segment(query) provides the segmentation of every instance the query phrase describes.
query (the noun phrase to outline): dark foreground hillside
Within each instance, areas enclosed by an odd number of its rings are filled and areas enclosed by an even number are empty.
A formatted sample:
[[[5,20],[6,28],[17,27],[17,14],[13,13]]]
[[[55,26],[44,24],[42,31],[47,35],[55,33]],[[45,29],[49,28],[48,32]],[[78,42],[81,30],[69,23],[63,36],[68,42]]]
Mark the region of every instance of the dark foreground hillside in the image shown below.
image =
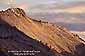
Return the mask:
[[[65,28],[61,28],[60,26],[56,26],[47,22],[36,20],[34,20],[29,17],[27,17],[25,13],[22,9],[18,8],[11,8],[4,11],[1,11],[0,14],[0,56],[15,56],[15,53],[18,56],[20,55],[25,56],[23,55],[32,56],[85,56],[85,43],[82,39],[81,40],[77,34],[74,34],[70,32]],[[28,51],[30,52],[25,52]]]

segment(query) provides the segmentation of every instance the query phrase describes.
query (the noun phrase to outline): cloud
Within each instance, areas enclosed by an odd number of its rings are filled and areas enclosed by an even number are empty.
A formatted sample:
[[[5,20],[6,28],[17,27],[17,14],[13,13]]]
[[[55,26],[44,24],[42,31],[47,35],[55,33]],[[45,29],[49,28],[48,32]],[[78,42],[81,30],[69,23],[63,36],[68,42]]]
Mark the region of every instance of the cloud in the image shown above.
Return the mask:
[[[33,6],[31,11],[34,12],[52,12],[50,13],[55,12],[56,13],[60,12],[64,12],[75,13],[84,13],[85,11],[85,2],[71,2],[73,3],[60,4],[55,3],[51,4],[46,4],[38,5],[34,7]]]
[[[56,1],[50,1],[46,2],[41,2],[41,4],[49,4],[56,3]]]
[[[16,0],[0,0],[0,9],[5,9],[9,7],[16,7]]]
[[[45,11],[47,12],[52,12],[50,13],[54,12],[55,13],[63,12],[67,13],[65,12],[70,13],[85,13],[85,7],[83,6],[75,6],[77,7],[66,8],[62,9],[58,9],[56,8],[52,10],[53,9],[49,10],[51,9],[47,10]]]
[[[14,5],[15,1],[16,0],[0,0],[0,3],[3,4],[12,4],[13,3]]]

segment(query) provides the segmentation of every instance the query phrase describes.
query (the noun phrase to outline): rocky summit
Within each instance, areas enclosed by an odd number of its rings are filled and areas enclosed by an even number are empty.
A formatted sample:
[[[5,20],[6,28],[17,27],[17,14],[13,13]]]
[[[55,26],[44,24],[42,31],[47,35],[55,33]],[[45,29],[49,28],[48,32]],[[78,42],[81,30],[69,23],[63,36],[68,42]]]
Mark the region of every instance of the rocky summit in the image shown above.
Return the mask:
[[[63,28],[59,26],[57,26],[48,22],[43,21],[39,20],[35,20],[26,15],[23,9],[17,8],[10,8],[4,11],[0,11],[0,56],[26,56],[26,55],[29,56],[85,56],[85,41],[80,38],[77,34],[72,33],[65,28]]]

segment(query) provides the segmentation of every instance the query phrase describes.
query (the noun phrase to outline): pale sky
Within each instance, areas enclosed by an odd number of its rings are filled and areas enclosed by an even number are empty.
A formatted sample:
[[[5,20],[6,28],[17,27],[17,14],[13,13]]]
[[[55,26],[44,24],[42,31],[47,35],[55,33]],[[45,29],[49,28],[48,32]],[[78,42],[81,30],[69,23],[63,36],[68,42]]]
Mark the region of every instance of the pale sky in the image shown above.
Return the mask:
[[[30,6],[34,6],[40,4],[49,4],[53,3],[64,4],[62,3],[66,4],[64,3],[75,2],[80,2],[84,1],[85,3],[85,0],[0,0],[0,7],[6,7],[7,5],[11,6],[13,4],[15,4],[21,6],[19,5],[24,4],[24,6],[28,6],[26,5]],[[10,3],[11,5],[9,5]]]
[[[0,0],[0,4],[1,3],[5,4],[3,3],[7,4],[13,2],[20,3],[18,4],[23,3],[28,3],[33,5],[42,3],[46,3],[57,2],[61,3],[65,2],[69,3],[67,2],[76,2],[81,1],[85,1],[85,0]]]

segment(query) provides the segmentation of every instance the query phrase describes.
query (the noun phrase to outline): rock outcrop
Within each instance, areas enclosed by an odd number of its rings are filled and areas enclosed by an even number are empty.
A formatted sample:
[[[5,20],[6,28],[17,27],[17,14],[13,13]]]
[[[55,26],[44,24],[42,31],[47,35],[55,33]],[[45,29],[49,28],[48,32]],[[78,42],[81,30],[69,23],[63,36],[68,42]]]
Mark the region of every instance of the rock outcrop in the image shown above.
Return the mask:
[[[9,56],[13,56],[14,54],[13,52],[11,53],[7,52],[9,51],[27,51],[27,50],[29,51],[34,50],[39,52],[34,52],[34,56],[83,56],[85,55],[84,51],[85,53],[85,43],[81,38],[80,40],[79,36],[74,34],[70,32],[65,28],[62,28],[58,26],[56,26],[50,23],[36,20],[34,20],[27,16],[26,15],[24,11],[25,10],[23,10],[19,8],[10,8],[8,9],[0,12],[0,55],[5,56],[3,55]],[[32,52],[31,54],[33,54]]]

